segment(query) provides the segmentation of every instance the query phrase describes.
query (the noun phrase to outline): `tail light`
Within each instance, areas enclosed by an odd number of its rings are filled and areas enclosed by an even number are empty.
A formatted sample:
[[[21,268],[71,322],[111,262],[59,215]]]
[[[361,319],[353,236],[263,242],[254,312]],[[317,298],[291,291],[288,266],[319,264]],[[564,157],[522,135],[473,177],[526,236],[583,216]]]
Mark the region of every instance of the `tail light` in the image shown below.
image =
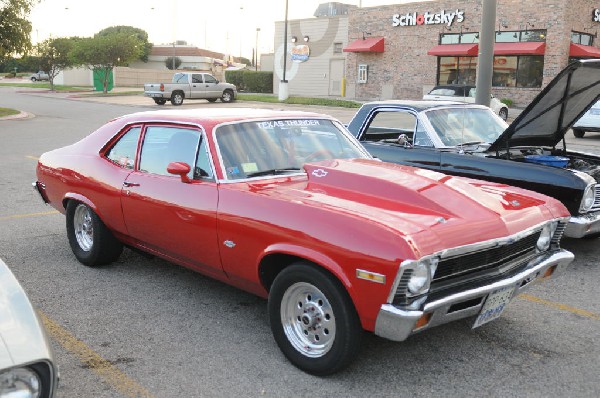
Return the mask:
[[[164,91],[164,84],[161,83],[160,86],[160,91]]]

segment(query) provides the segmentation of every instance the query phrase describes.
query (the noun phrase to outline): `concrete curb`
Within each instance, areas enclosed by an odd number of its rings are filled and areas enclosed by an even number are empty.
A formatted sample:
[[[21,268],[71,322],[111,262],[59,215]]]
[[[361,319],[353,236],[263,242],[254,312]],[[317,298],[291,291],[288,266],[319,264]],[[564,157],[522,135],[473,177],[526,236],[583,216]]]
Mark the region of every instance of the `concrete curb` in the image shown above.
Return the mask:
[[[9,120],[18,120],[23,119],[32,118],[35,116],[32,114],[30,114],[26,112],[20,111],[20,113],[18,114],[6,116],[4,117],[0,117],[0,121]]]

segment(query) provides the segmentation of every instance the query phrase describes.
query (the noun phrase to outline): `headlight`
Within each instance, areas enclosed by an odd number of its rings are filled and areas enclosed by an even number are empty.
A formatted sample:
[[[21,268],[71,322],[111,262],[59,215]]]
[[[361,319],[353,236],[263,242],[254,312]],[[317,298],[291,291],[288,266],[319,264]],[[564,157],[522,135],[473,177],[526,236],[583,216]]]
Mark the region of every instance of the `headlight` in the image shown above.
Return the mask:
[[[36,398],[41,396],[42,384],[39,375],[34,371],[26,367],[8,370],[0,374],[0,396],[4,398]]]
[[[408,291],[406,296],[412,297],[420,295],[425,293],[429,290],[431,281],[437,267],[438,262],[438,258],[430,258],[426,259],[422,259],[418,261],[411,267],[413,271],[407,284]]]
[[[539,251],[545,251],[549,249],[551,242],[553,236],[556,230],[558,223],[555,221],[544,226],[541,232],[536,245]]]
[[[594,205],[596,193],[596,184],[592,184],[587,186],[582,199],[580,207],[580,212],[586,212],[590,211],[593,205]]]

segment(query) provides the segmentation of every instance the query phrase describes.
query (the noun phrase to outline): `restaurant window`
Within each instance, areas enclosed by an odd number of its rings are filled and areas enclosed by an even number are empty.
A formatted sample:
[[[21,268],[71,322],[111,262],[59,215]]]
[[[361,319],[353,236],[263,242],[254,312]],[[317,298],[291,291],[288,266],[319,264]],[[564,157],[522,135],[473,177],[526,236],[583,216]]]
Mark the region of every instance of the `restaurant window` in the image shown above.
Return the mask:
[[[358,77],[357,82],[360,83],[367,83],[368,73],[368,67],[366,64],[362,64],[358,66]]]
[[[524,31],[497,31],[495,35],[495,41],[498,43],[527,42],[545,42],[547,30],[526,30]]]
[[[479,33],[453,33],[449,34],[440,34],[440,44],[466,44],[479,43]]]
[[[571,42],[575,44],[579,44],[583,45],[592,46],[593,44],[594,35],[588,34],[589,33],[577,32],[573,31],[572,33],[571,31]]]
[[[495,56],[492,83],[493,87],[541,87],[543,74],[543,56]]]
[[[476,84],[477,57],[438,57],[438,76],[437,83],[438,85],[449,84]]]

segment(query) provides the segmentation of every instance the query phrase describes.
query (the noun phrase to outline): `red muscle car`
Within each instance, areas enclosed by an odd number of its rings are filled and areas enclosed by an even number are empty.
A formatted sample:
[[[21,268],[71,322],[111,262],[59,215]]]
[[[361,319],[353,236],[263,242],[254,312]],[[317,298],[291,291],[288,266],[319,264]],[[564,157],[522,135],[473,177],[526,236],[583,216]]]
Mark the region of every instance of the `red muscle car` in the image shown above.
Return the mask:
[[[456,319],[475,316],[474,327],[497,318],[509,301],[535,281],[563,271],[574,257],[558,245],[570,214],[561,203],[544,195],[509,186],[445,175],[432,171],[386,163],[373,159],[336,119],[313,113],[239,109],[140,112],[115,119],[75,144],[41,155],[34,185],[45,201],[66,215],[67,236],[77,260],[90,267],[115,262],[125,246],[150,253],[269,299],[268,308],[274,338],[291,363],[308,372],[319,375],[334,373],[348,364],[357,353],[363,329],[399,342],[413,334]]]

